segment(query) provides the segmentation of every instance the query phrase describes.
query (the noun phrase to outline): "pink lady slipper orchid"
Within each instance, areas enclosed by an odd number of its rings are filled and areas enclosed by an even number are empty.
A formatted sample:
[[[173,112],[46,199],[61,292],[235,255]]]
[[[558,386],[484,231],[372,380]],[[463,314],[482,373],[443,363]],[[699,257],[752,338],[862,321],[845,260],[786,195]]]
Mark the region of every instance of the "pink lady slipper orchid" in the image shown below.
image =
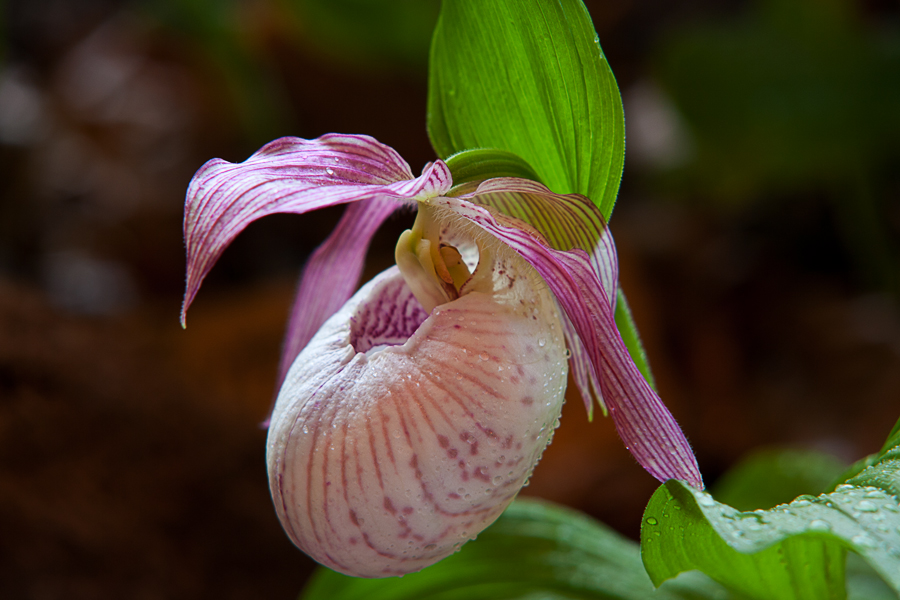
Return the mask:
[[[270,419],[267,448],[270,489],[279,518],[293,542],[320,563],[345,574],[369,578],[415,572],[451,554],[495,520],[523,487],[553,434],[563,402],[569,364],[589,411],[595,393],[611,414],[622,439],[638,461],[658,480],[677,478],[702,488],[696,461],[677,424],[632,361],[612,318],[618,272],[614,244],[597,207],[581,195],[558,195],[533,180],[504,177],[453,186],[449,167],[438,159],[416,178],[398,153],[369,137],[329,134],[315,140],[282,138],[267,145],[241,164],[212,159],[197,172],[187,193],[184,233],[187,246],[187,286],[182,319],[202,281],[228,244],[252,221],[272,213],[301,213],[341,203],[349,204],[335,231],[314,253],[305,268],[290,321],[281,369],[283,383]],[[402,205],[418,209],[415,225],[401,236],[396,249],[396,264],[353,294],[370,240],[381,223]]]

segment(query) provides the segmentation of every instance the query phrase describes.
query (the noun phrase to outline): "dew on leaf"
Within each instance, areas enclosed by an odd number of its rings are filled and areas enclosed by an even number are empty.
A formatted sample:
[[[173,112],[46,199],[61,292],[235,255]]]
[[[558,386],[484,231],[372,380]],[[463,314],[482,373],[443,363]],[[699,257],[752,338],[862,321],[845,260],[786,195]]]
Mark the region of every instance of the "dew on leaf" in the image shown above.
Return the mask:
[[[704,494],[699,497],[697,501],[701,506],[710,507],[717,505],[715,501],[709,494]]]
[[[815,531],[831,531],[831,525],[827,522],[823,520],[817,519],[809,522],[809,529]]]
[[[864,512],[875,512],[879,509],[875,504],[867,500],[863,500],[858,503],[857,507],[859,511]]]

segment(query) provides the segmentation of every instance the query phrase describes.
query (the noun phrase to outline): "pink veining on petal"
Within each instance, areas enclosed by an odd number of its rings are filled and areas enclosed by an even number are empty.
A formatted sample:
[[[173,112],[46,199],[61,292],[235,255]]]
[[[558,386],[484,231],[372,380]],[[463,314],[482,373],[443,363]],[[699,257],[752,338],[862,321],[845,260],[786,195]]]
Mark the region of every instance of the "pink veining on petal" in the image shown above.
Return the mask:
[[[555,250],[529,232],[518,219],[493,212],[482,206],[477,206],[461,198],[440,198],[432,203],[447,207],[489,232],[516,251],[538,271],[553,292],[578,334],[600,379],[602,393],[621,438],[636,460],[652,475],[661,481],[672,478],[684,480],[698,489],[703,486],[696,460],[686,439],[674,419],[632,361],[616,327],[609,298],[596,274],[590,256],[580,248],[564,251]]]
[[[618,277],[618,267],[615,246],[599,208],[582,196],[556,194],[538,182],[513,178],[496,178],[481,183],[474,192],[460,197],[482,206],[487,206],[503,214],[524,221],[536,229],[554,250],[569,250],[577,247],[586,252],[595,275],[601,281],[610,305],[615,306]],[[570,362],[574,380],[580,392],[589,416],[593,415],[593,401],[594,397],[606,412],[599,379],[592,363],[569,318],[564,317],[564,327],[572,356]]]
[[[266,443],[270,488],[280,521],[295,544],[321,563],[340,572],[358,577],[381,577],[415,572],[449,555],[495,520],[521,489],[550,438],[563,401],[566,379],[563,341],[552,295],[536,275],[517,271],[513,290],[503,286],[465,295],[426,314],[395,266],[370,281],[318,331],[291,369],[280,394]]]
[[[618,275],[618,265],[615,246],[600,210],[585,197],[576,194],[564,195],[554,193],[541,183],[517,178],[495,178],[481,183],[474,192],[459,197],[481,206],[487,206],[505,215],[524,221],[536,229],[554,250],[567,250],[579,248],[587,253],[594,272],[602,283],[610,304],[615,306]]]
[[[264,216],[277,213],[299,214],[333,205],[382,198],[410,201],[446,192],[451,184],[449,170],[440,160],[415,179],[406,162],[392,149],[367,136],[329,134],[314,140],[283,138],[269,143],[243,163],[231,163],[218,159],[207,162],[192,179],[186,197],[184,235],[187,248],[187,279],[182,321],[205,276],[230,242],[250,223]]]

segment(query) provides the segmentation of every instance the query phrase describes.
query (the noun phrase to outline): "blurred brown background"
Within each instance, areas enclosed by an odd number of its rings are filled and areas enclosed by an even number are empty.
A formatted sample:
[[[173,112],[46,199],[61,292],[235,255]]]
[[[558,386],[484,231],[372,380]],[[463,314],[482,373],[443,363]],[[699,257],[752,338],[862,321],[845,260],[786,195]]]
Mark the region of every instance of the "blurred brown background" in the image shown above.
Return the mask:
[[[41,600],[107,598],[294,598],[314,565],[282,535],[268,498],[261,422],[272,397],[281,335],[299,267],[341,214],[331,210],[304,217],[271,217],[251,226],[224,255],[192,308],[186,332],[177,325],[184,266],[181,224],[184,191],[193,172],[210,157],[241,161],[263,143],[282,134],[313,138],[326,132],[367,133],[396,148],[416,170],[433,158],[425,131],[426,51],[439,4],[434,0],[8,0],[3,6],[0,54],[0,598]],[[889,0],[597,1],[587,3],[625,99],[628,141],[625,175],[612,229],[619,245],[623,284],[644,337],[661,393],[691,439],[708,483],[753,448],[774,444],[823,450],[849,461],[876,450],[900,412],[900,322],[897,254],[900,226],[900,7]],[[658,484],[633,463],[606,418],[588,424],[578,398],[571,398],[555,440],[525,492],[581,508],[635,538],[644,504]],[[399,217],[380,233],[368,274],[390,265],[396,235],[409,224]]]

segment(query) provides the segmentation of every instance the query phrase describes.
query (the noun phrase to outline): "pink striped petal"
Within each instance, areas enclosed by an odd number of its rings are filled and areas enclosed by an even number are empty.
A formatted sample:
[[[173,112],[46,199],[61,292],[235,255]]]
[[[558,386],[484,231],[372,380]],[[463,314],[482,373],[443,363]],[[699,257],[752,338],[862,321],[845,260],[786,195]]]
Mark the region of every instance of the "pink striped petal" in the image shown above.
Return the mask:
[[[291,313],[279,367],[277,388],[280,388],[287,372],[296,357],[312,338],[324,322],[339,309],[354,294],[362,272],[365,258],[371,239],[384,220],[401,205],[391,198],[378,197],[366,202],[352,204],[347,207],[339,223],[329,236],[311,255],[304,269]]]
[[[552,249],[564,251],[579,248],[587,254],[593,272],[602,283],[610,305],[615,306],[618,277],[618,266],[615,245],[599,209],[592,203],[579,196],[555,194],[543,185],[530,180],[511,178],[498,178],[482,182],[474,192],[463,197],[476,204],[487,206],[504,214],[524,221],[540,232]],[[589,356],[567,316],[564,327],[572,357],[570,363],[574,380],[580,392],[590,418],[593,414],[593,397],[606,414],[606,408],[601,391],[600,383]]]
[[[696,460],[686,439],[674,419],[634,364],[618,332],[608,291],[597,276],[595,262],[589,254],[579,247],[564,251],[554,249],[541,234],[517,218],[495,212],[467,201],[471,196],[480,196],[480,190],[457,198],[436,198],[428,203],[447,207],[481,227],[512,248],[538,271],[553,292],[582,342],[595,372],[600,375],[600,387],[619,434],[626,446],[639,463],[658,480],[681,479],[698,488],[703,486]],[[486,205],[491,201],[478,197],[478,201]],[[581,203],[590,204],[589,200],[582,198]],[[571,196],[574,202],[581,197]]]
[[[269,143],[244,162],[235,164],[218,159],[207,162],[193,178],[188,189],[185,209],[184,234],[187,250],[187,282],[182,314],[182,321],[204,278],[227,246],[247,225],[261,217],[277,213],[300,214],[323,207],[375,198],[392,198],[398,200],[412,200],[429,197],[448,191],[451,180],[449,170],[440,160],[433,164],[418,178],[414,178],[406,162],[392,149],[367,136],[329,134],[313,140],[282,138]]]
[[[618,266],[615,246],[601,213],[595,205],[582,196],[557,194],[538,182],[516,178],[495,178],[481,183],[473,193],[459,196],[479,206],[487,206],[503,214],[523,221],[535,228],[553,249],[562,250],[580,249],[587,253],[593,271],[602,283],[610,305],[615,304],[618,275]]]
[[[595,399],[600,406],[605,417],[608,412],[602,393],[600,381],[591,362],[591,358],[584,346],[573,323],[564,310],[560,305],[564,333],[570,353],[570,369],[576,386],[581,396],[587,411],[589,420],[593,419],[593,403]]]

